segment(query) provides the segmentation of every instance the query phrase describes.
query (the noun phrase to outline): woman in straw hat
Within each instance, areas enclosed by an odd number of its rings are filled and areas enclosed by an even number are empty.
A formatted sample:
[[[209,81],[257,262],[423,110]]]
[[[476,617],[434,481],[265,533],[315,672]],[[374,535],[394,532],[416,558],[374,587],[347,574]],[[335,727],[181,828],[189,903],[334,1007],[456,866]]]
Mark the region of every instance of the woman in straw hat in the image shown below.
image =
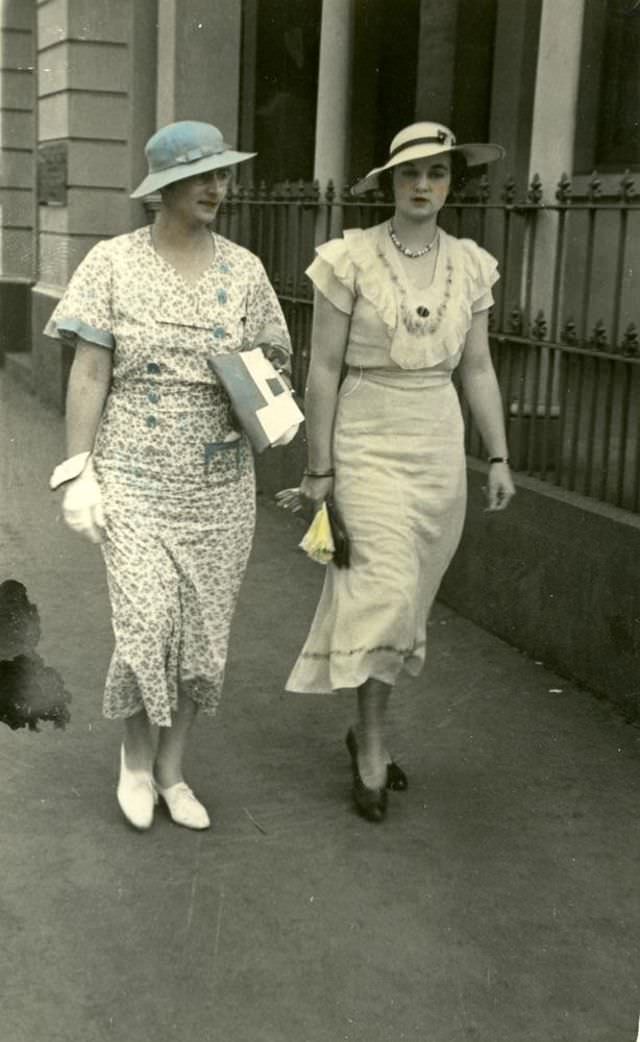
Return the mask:
[[[117,797],[126,819],[141,830],[150,827],[159,793],[176,823],[198,830],[209,826],[209,814],[184,780],[182,763],[187,738],[198,709],[213,715],[221,694],[230,624],[254,532],[255,498],[253,459],[246,437],[235,430],[229,402],[206,362],[211,353],[237,351],[268,326],[283,366],[288,364],[290,343],[281,308],[259,258],[213,232],[213,223],[226,191],[231,168],[253,156],[232,150],[214,125],[185,120],[162,128],[146,144],[149,174],[131,195],[136,198],[159,192],[161,201],[154,224],[97,244],[78,267],[45,330],[49,335],[76,346],[67,397],[67,460],[53,473],[52,487],[64,486],[63,515],[71,528],[101,545],[106,565],[115,639],[104,695],[104,715],[125,720]],[[156,743],[151,725],[160,727]]]
[[[381,176],[390,178],[396,207],[392,219],[370,229],[345,231],[343,237],[320,246],[308,272],[316,290],[311,359],[307,391],[308,466],[299,490],[303,498],[317,504],[332,493],[343,516],[351,542],[351,567],[328,566],[323,591],[309,635],[286,685],[292,691],[309,693],[356,688],[358,718],[346,736],[353,769],[353,793],[357,809],[368,819],[381,822],[387,810],[387,790],[407,788],[407,776],[388,754],[382,729],[389,694],[401,671],[417,676],[424,663],[427,614],[462,533],[466,493],[463,421],[451,374],[458,367],[462,387],[489,456],[488,510],[504,510],[515,491],[509,469],[500,393],[489,353],[487,323],[497,262],[473,241],[450,236],[437,225],[450,188],[453,163],[471,166],[499,160],[504,150],[494,144],[457,144],[450,129],[424,121],[401,130],[391,142],[389,158],[354,187],[356,195],[377,185]],[[296,497],[283,493],[282,505],[296,507]],[[349,372],[339,385],[345,362]]]

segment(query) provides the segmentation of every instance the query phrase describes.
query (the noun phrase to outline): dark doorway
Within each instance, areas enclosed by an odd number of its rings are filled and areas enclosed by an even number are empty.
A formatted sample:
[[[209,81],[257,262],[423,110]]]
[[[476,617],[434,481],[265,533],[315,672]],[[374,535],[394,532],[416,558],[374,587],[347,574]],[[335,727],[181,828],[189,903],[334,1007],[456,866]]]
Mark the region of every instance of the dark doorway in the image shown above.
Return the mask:
[[[356,0],[355,9],[353,80],[351,115],[351,152],[350,177],[355,180],[373,166],[383,161],[388,151],[389,142],[396,132],[414,120],[420,15],[420,0]]]
[[[259,0],[257,7],[255,47],[255,88],[253,118],[253,148],[258,154],[253,171],[254,177],[272,185],[286,180],[311,179],[313,175],[316,105],[321,8],[321,0]]]

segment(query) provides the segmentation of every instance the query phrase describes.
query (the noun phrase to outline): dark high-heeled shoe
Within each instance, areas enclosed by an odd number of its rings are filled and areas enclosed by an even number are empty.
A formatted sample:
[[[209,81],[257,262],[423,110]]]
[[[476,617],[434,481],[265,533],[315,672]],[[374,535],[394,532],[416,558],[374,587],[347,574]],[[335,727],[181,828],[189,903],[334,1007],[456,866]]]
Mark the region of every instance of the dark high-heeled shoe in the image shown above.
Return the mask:
[[[387,788],[375,789],[370,789],[364,783],[356,766],[354,770],[353,787],[353,798],[357,809],[362,816],[373,822],[382,822],[386,816],[387,806]]]
[[[386,788],[395,791],[405,791],[408,787],[408,779],[406,773],[396,762],[392,761],[387,764]],[[357,740],[353,728],[349,728],[345,739],[347,748],[351,757],[352,767],[357,767],[357,755],[358,751]]]

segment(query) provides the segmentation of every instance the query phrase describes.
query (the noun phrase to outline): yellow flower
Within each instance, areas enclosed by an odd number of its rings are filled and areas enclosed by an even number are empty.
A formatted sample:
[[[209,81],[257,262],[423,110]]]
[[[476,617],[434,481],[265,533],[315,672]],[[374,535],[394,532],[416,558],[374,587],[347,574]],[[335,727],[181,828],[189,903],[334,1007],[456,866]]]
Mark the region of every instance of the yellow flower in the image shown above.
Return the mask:
[[[299,545],[308,555],[313,560],[322,564],[327,564],[332,560],[335,549],[326,504],[323,502]]]

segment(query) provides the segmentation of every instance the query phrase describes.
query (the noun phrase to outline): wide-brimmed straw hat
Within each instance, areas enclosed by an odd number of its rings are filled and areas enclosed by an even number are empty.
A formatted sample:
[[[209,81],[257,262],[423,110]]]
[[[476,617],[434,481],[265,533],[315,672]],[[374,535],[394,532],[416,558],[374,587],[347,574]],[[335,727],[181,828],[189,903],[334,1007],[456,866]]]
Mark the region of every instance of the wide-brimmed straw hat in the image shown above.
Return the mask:
[[[148,164],[148,174],[138,187],[131,194],[131,198],[137,198],[154,193],[170,184],[183,179],[239,163],[254,157],[257,153],[248,153],[236,151],[226,144],[220,131],[213,125],[196,121],[179,121],[160,128],[148,141],[144,149]]]
[[[488,143],[473,143],[457,144],[455,137],[451,130],[442,124],[424,121],[413,124],[399,131],[391,141],[388,160],[384,165],[373,169],[350,189],[353,194],[359,194],[376,187],[379,174],[400,164],[423,158],[429,158],[445,154],[458,152],[463,155],[468,166],[484,165],[504,157],[505,151],[502,146]]]

